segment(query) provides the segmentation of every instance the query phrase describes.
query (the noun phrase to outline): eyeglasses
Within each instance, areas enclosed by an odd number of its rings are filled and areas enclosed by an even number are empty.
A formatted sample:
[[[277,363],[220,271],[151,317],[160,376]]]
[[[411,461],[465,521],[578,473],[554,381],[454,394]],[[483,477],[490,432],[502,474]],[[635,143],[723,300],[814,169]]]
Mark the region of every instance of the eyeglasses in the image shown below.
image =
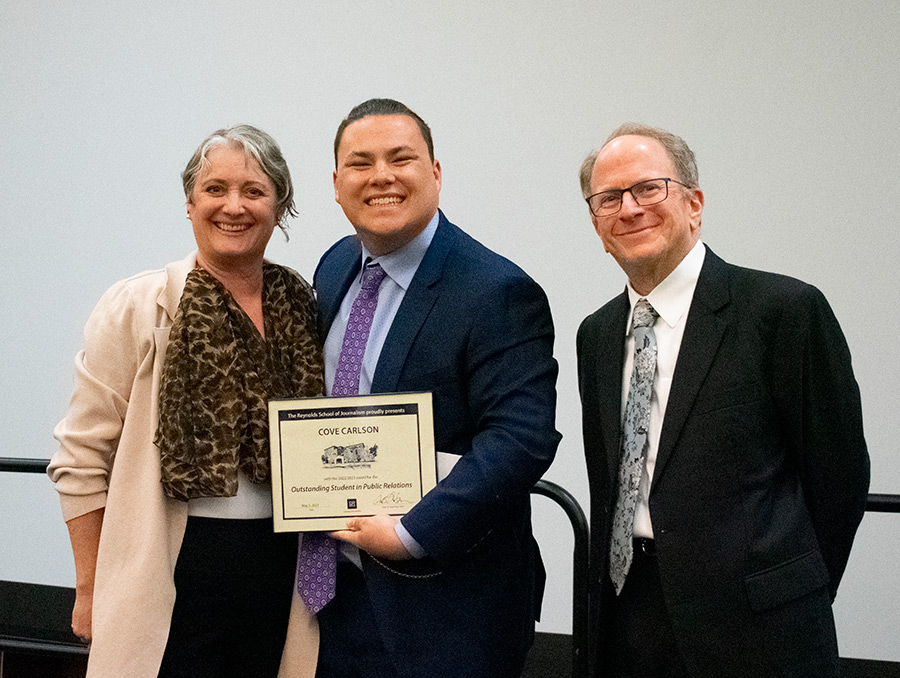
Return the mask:
[[[587,197],[586,201],[592,214],[597,217],[610,216],[619,212],[621,208],[624,193],[630,193],[636,204],[640,206],[647,206],[663,202],[668,196],[668,183],[672,182],[688,188],[686,184],[670,178],[658,178],[643,181],[633,184],[630,188],[620,189],[614,189],[600,192]]]

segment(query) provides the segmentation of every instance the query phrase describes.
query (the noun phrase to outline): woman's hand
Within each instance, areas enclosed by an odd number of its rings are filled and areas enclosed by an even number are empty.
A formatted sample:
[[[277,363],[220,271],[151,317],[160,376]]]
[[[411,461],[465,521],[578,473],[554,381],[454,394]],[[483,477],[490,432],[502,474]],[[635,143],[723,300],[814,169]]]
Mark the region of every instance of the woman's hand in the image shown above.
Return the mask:
[[[76,598],[72,614],[72,631],[79,639],[90,644],[92,637],[92,605],[93,591],[81,593],[76,590]]]
[[[75,635],[86,642],[92,641],[92,605],[98,548],[105,509],[101,508],[67,521],[67,525],[73,550],[76,570],[76,599],[72,615],[72,629]]]

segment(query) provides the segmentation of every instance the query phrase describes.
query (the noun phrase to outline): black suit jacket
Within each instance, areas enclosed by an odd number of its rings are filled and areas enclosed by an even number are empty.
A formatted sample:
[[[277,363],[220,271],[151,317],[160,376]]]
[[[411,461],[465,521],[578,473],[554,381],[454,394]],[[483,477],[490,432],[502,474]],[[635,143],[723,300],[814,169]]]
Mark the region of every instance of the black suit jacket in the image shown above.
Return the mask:
[[[680,649],[693,676],[772,676],[774,665],[794,676],[827,677],[837,662],[831,603],[847,561],[854,535],[864,511],[869,478],[869,464],[862,426],[859,391],[852,373],[848,347],[832,311],[820,291],[795,279],[729,265],[707,250],[685,328],[665,414],[649,498],[663,592]],[[620,452],[621,396],[628,298],[625,292],[584,320],[578,335],[579,384],[583,408],[583,430],[591,493],[592,557],[592,637],[600,643],[598,658],[602,662],[608,604],[612,591],[608,573],[608,550]]]
[[[437,231],[405,295],[385,341],[373,379],[372,392],[432,391],[436,450],[461,456],[453,471],[403,518],[404,525],[430,556],[421,561],[391,562],[391,571],[362,554],[367,587],[385,644],[403,677],[517,677],[533,637],[535,613],[543,587],[543,571],[530,529],[530,489],[552,462],[560,437],[554,427],[557,365],[552,356],[553,330],[548,302],[541,288],[515,265],[484,247],[441,216]],[[321,259],[314,278],[325,337],[361,262],[360,244],[354,236],[336,243]]]

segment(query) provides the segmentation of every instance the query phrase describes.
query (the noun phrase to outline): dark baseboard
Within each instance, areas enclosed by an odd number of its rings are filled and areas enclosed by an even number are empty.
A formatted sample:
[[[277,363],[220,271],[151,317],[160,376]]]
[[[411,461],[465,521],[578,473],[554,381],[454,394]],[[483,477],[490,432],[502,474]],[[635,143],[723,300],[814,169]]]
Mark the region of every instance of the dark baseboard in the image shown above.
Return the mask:
[[[70,588],[0,581],[0,678],[84,678],[86,663],[86,648],[73,636],[69,625],[75,590]],[[567,678],[571,675],[572,637],[567,634],[537,633],[533,647],[530,651],[522,678]],[[900,678],[900,662],[888,662],[860,659],[842,659],[843,678]]]
[[[85,678],[88,649],[76,639],[70,628],[71,612],[74,601],[74,590],[70,588],[4,581],[0,581],[0,678]]]
[[[21,653],[9,651],[0,651],[0,656],[3,660],[0,664],[0,678],[85,678],[87,669],[87,657],[78,657],[56,656],[45,654],[39,654]]]
[[[567,678],[571,675],[572,655],[572,636],[565,634],[537,633],[534,645],[530,651],[522,678]],[[842,678],[900,678],[900,662],[894,662],[841,658]]]
[[[70,630],[71,613],[75,598],[75,593],[73,588],[4,581],[0,581],[0,639],[20,639],[24,641],[32,640],[46,643],[79,646],[78,640]]]
[[[843,678],[900,678],[900,662],[881,661],[860,659],[842,658],[841,662],[842,674]]]

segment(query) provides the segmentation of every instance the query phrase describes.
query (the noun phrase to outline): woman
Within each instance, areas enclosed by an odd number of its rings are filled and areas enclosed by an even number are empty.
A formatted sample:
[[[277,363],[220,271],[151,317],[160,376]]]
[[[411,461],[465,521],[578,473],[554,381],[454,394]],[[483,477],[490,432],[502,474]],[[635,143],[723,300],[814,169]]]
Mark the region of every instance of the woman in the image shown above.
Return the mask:
[[[275,140],[260,130],[244,124],[212,133],[198,148],[181,176],[198,251],[185,259],[117,283],[101,299],[86,325],[84,349],[76,357],[75,389],[67,415],[54,431],[60,445],[47,470],[59,491],[76,561],[76,597],[72,626],[75,634],[92,643],[87,676],[276,676],[313,676],[318,630],[293,591],[297,536],[273,533],[266,399],[321,395],[323,370],[313,291],[294,271],[264,261],[263,254],[276,225],[284,229],[287,217],[295,215],[290,174]]]

